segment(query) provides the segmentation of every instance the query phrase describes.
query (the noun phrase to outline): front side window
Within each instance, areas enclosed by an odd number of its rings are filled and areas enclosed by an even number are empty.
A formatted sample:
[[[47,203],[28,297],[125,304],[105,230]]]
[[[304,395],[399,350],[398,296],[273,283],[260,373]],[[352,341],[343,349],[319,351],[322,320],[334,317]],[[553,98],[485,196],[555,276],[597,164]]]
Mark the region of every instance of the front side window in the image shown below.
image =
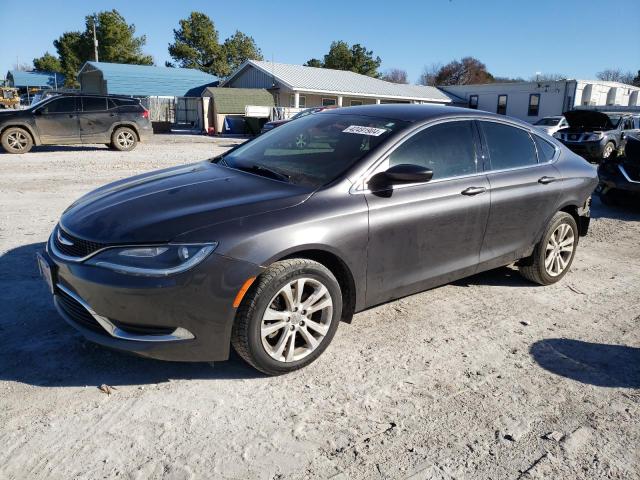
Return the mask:
[[[507,95],[500,95],[498,96],[497,109],[497,113],[502,115],[506,115],[507,109]]]
[[[75,112],[76,108],[76,101],[75,97],[60,97],[62,98],[57,98],[46,104],[41,110],[44,114],[61,113],[71,113]]]
[[[540,94],[530,94],[529,98],[528,115],[529,116],[538,116],[539,112],[540,96]]]
[[[402,121],[366,116],[329,113],[320,113],[300,118],[293,122],[289,122],[214,160],[221,165],[315,189],[336,179],[363,158],[394,133],[406,128],[409,124]]]
[[[482,121],[480,124],[488,147],[491,167],[492,170],[498,170],[515,168],[534,165],[538,163],[534,144],[528,132],[519,128],[495,122]]]
[[[98,111],[104,111],[106,108],[106,99],[97,97],[82,97],[83,112]]]
[[[478,107],[478,95],[470,95],[469,100],[469,108],[473,109],[477,109]]]
[[[433,179],[439,179],[455,177],[473,174],[477,172],[477,162],[472,121],[456,121],[438,124],[415,134],[396,149],[389,157],[389,167],[401,164],[412,164],[430,168],[433,172]]]
[[[322,98],[322,106],[335,106],[336,104],[336,99],[330,98]]]

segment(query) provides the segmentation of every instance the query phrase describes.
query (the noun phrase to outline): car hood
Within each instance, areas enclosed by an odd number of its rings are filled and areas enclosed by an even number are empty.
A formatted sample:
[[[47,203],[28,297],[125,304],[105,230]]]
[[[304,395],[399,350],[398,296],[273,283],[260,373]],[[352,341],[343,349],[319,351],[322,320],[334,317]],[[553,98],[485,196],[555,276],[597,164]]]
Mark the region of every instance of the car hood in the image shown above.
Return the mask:
[[[606,114],[597,111],[581,110],[571,110],[573,111],[564,112],[563,114],[569,125],[569,127],[573,129],[578,128],[594,131],[602,131],[611,130],[615,128]]]
[[[60,221],[62,228],[72,235],[91,241],[102,243],[134,243],[167,242],[186,232],[221,222],[290,207],[303,202],[311,193],[310,189],[215,165],[208,161],[201,163],[152,172],[122,180],[102,187],[80,198],[65,211]]]

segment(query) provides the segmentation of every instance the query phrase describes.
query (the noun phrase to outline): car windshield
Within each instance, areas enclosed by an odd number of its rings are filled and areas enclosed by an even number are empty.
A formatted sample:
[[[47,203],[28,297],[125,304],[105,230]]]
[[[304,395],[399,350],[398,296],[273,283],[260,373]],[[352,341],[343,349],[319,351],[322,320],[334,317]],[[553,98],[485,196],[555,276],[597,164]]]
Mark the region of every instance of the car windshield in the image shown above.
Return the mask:
[[[322,110],[323,109],[315,108],[310,108],[301,111],[291,117],[291,121],[292,120],[304,117],[311,114]]]
[[[622,117],[621,115],[616,115],[608,114],[608,116],[614,128],[618,126]]]
[[[309,115],[294,122],[290,122],[261,136],[213,160],[220,164],[300,185],[317,188],[334,180],[379,145],[393,133],[406,127],[408,122],[358,115],[336,114],[323,113],[316,115]]]
[[[560,118],[548,117],[547,118],[543,118],[537,121],[534,125],[547,126],[554,126],[558,125],[561,120]]]

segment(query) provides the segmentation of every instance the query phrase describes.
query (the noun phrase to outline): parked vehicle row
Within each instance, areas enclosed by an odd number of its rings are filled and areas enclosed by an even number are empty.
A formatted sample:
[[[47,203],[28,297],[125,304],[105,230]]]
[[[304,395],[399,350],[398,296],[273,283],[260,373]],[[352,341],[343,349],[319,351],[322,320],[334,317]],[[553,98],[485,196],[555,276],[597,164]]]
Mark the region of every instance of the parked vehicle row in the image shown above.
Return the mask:
[[[349,323],[355,312],[489,269],[517,262],[520,272],[531,281],[545,285],[560,281],[572,264],[579,238],[588,231],[590,195],[597,183],[596,168],[529,124],[499,115],[459,108],[422,105],[371,105],[319,112],[287,123],[209,161],[150,173],[109,184],[80,198],[64,212],[38,260],[58,310],[67,321],[93,342],[154,358],[185,361],[227,360],[231,346],[249,363],[266,374],[283,374],[310,364],[327,348],[341,320]],[[308,140],[303,149],[297,142],[300,137]]]
[[[599,167],[599,175],[600,183],[598,187],[597,192],[602,202],[608,205],[616,204],[625,200],[637,203],[640,198],[640,135],[634,134],[629,134],[626,139],[625,150],[624,156],[611,158],[603,162]]]
[[[132,150],[139,142],[152,133],[151,123],[149,119],[149,113],[141,104],[139,100],[130,97],[64,94],[59,94],[45,99],[24,110],[0,111],[0,142],[4,150],[9,153],[28,153],[34,145],[48,145],[102,143],[115,149],[125,151]]]

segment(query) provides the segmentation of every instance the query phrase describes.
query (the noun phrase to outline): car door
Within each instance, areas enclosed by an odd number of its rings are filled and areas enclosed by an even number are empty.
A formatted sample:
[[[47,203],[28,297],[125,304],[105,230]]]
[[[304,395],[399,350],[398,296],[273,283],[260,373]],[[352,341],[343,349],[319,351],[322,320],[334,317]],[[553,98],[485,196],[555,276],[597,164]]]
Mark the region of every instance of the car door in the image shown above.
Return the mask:
[[[518,126],[490,120],[478,121],[483,140],[485,168],[490,186],[491,209],[480,257],[480,268],[485,269],[501,266],[516,260],[529,253],[532,247],[539,239],[545,226],[555,212],[562,184],[560,173],[553,165],[553,159],[557,154],[555,146],[538,136]]]
[[[41,142],[44,144],[71,144],[80,142],[78,118],[76,104],[76,97],[70,96],[58,96],[35,110],[35,122]]]
[[[106,143],[110,141],[110,128],[116,115],[115,110],[109,111],[107,107],[107,99],[104,97],[81,97],[82,110],[79,115],[80,135],[82,143]]]
[[[372,305],[451,281],[475,272],[489,211],[488,183],[479,160],[477,133],[472,120],[441,122],[423,129],[404,141],[386,157],[376,171],[381,171],[398,164],[413,164],[427,167],[433,171],[433,179],[425,183],[395,186],[392,190],[369,191],[365,194],[369,210],[369,238],[367,276],[367,304]]]

